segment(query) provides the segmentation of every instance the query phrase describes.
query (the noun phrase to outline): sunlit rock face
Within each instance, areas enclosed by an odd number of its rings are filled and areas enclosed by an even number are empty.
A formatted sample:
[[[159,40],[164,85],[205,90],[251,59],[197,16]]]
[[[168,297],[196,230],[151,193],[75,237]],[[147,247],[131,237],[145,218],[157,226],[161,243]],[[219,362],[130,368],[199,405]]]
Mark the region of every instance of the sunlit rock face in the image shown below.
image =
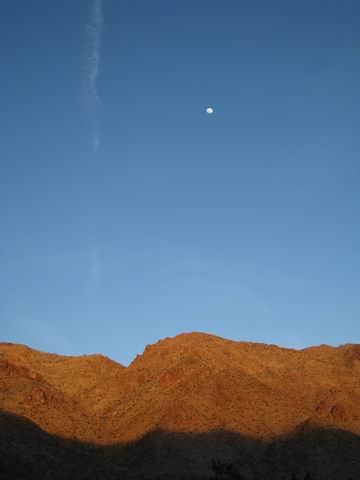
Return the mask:
[[[146,347],[127,368],[101,355],[70,357],[45,353],[20,345],[0,343],[0,407],[3,412],[33,423],[48,434],[67,439],[101,445],[136,445],[136,452],[151,451],[149,459],[145,454],[140,463],[154,461],[161,472],[184,472],[191,459],[199,476],[205,474],[213,456],[220,451],[227,459],[238,458],[237,448],[249,448],[247,460],[250,473],[252,453],[265,456],[263,461],[266,466],[272,460],[264,454],[264,446],[276,443],[278,451],[289,462],[283,442],[292,437],[293,447],[301,436],[303,454],[322,431],[328,432],[326,449],[318,451],[319,457],[308,461],[313,464],[321,463],[338,440],[334,432],[348,435],[344,441],[349,443],[348,464],[352,465],[352,452],[356,450],[360,433],[360,346],[346,345],[336,348],[325,346],[307,348],[300,351],[269,345],[232,341],[201,333],[193,333],[165,339]],[[169,450],[167,467],[161,463],[160,452]],[[153,452],[155,442],[158,454]]]

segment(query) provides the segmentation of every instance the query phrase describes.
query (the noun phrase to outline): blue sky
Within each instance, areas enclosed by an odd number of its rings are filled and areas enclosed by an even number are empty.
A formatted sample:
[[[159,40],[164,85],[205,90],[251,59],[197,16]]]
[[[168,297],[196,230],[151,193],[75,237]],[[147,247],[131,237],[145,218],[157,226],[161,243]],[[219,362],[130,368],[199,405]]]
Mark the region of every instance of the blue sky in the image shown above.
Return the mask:
[[[356,0],[95,0],[2,0],[0,8],[0,47],[2,63],[0,109],[0,303],[1,339],[63,354],[102,353],[126,364],[150,342],[185,331],[203,331],[238,340],[257,341],[298,348],[320,343],[337,344],[360,341],[359,315],[360,311],[360,120],[360,2]],[[204,112],[208,105],[216,110],[211,117]]]

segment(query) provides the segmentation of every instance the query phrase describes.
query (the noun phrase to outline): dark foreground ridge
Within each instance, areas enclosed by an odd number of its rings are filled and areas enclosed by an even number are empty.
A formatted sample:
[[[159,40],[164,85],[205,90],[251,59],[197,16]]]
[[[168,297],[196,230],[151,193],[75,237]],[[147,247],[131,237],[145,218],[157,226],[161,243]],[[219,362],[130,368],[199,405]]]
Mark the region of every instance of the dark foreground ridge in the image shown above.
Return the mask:
[[[220,431],[203,434],[183,434],[160,431],[151,432],[139,440],[127,444],[111,445],[101,447],[76,441],[64,439],[47,433],[28,420],[1,411],[0,416],[0,480],[102,480],[159,479],[163,480],[208,479],[239,480],[243,479],[316,480],[358,480],[360,476],[360,437],[347,431],[328,429],[320,429],[309,431],[301,430],[289,436],[267,442],[248,438],[235,433]]]

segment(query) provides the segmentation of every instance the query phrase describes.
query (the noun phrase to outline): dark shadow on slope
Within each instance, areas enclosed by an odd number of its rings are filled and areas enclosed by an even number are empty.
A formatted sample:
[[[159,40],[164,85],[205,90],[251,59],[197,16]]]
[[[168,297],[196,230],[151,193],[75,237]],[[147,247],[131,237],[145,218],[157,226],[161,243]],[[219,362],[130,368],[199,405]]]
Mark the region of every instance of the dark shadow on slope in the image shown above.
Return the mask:
[[[360,437],[344,430],[325,430],[299,431],[286,438],[277,439],[268,443],[244,437],[238,434],[224,431],[218,431],[205,434],[182,434],[160,431],[156,431],[148,434],[140,440],[129,444],[100,447],[75,441],[62,439],[48,434],[26,419],[3,412],[0,415],[0,480],[76,480],[179,479],[208,479],[239,480],[243,479],[330,480],[360,480]]]

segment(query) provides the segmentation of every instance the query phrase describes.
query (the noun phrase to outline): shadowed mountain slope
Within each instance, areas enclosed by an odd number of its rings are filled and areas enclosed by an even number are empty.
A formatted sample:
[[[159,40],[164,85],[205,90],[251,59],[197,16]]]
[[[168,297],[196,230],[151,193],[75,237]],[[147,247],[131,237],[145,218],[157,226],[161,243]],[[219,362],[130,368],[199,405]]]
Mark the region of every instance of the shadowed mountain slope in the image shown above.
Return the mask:
[[[28,420],[5,413],[0,413],[0,480],[148,480],[264,480],[358,480],[360,471],[360,437],[349,432],[333,429],[317,429],[306,432],[301,430],[290,436],[275,439],[269,442],[247,438],[235,432],[217,431],[200,434],[155,431],[134,442],[102,447],[62,438],[47,433]]]
[[[111,455],[110,465],[114,462],[113,451],[121,452],[121,460],[115,460],[116,468],[127,468],[138,450],[140,457],[135,463],[142,464],[147,476],[151,477],[151,458],[167,458],[166,467],[156,466],[157,474],[184,473],[192,465],[195,476],[206,475],[213,458],[220,457],[229,463],[247,464],[249,478],[255,478],[261,470],[281,462],[285,472],[290,472],[291,462],[301,454],[294,446],[300,441],[302,451],[308,458],[311,452],[311,466],[324,473],[329,465],[336,461],[335,448],[340,456],[339,465],[349,463],[348,474],[354,475],[351,465],[356,459],[360,429],[360,345],[346,345],[336,348],[326,346],[312,347],[300,351],[269,345],[230,341],[212,335],[193,333],[165,339],[147,347],[127,368],[101,355],[72,357],[43,353],[21,345],[0,343],[0,407],[2,411],[32,422],[50,435],[74,441],[102,446],[102,455]],[[255,456],[241,457],[247,450],[246,444],[257,451]],[[251,470],[251,462],[257,464],[260,470]],[[264,451],[272,451],[272,456],[261,456]],[[299,459],[295,471],[302,469]],[[189,444],[195,449],[189,456]],[[306,445],[312,445],[313,451],[308,451]],[[332,474],[337,470],[333,465]]]

